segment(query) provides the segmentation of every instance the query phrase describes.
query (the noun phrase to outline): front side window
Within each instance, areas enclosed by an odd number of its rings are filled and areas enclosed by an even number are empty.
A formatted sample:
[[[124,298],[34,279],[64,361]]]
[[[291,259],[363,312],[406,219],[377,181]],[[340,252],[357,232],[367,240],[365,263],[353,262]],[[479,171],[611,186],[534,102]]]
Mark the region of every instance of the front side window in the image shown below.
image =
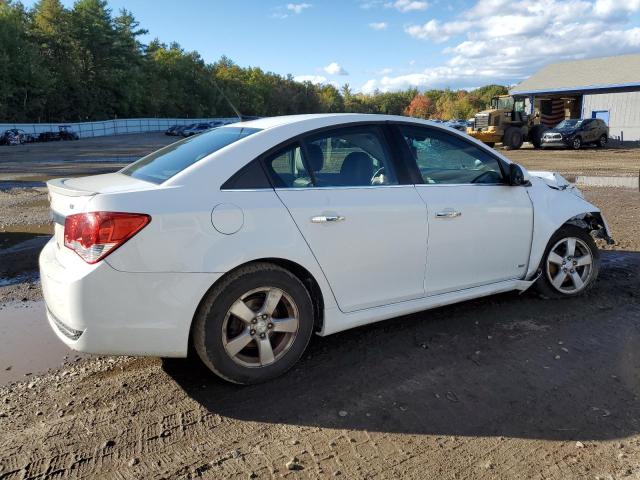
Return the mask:
[[[446,132],[431,129],[402,125],[400,130],[416,163],[425,184],[492,184],[503,183],[503,177],[499,162],[496,158],[474,145]]]
[[[398,184],[392,164],[381,130],[375,126],[341,128],[310,135],[301,142],[288,146],[267,158],[265,162],[267,170],[270,174],[276,187],[285,188],[340,187],[378,186]]]
[[[176,142],[146,156],[123,169],[121,173],[150,182],[160,184],[198,161],[222,148],[261,130],[260,129],[235,127],[220,128]]]

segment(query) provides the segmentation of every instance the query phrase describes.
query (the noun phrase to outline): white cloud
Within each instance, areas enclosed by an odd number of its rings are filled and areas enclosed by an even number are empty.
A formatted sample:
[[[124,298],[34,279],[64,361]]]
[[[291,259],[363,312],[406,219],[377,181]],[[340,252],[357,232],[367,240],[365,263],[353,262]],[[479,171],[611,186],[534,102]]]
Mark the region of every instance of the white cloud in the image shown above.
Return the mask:
[[[384,0],[360,0],[360,5],[359,3],[360,8],[365,9],[363,10],[368,10],[376,8],[384,4]]]
[[[348,75],[348,72],[341,66],[336,62],[333,62],[323,68],[323,70],[327,73],[331,75]]]
[[[303,12],[306,9],[310,8],[313,5],[306,3],[290,3],[286,5],[286,9],[295,13],[295,14],[299,14]]]
[[[369,27],[374,30],[378,30],[378,31],[382,30],[386,30],[388,27],[388,23],[386,22],[372,22],[374,23],[369,23]]]
[[[379,75],[388,75],[394,71],[390,68],[384,68],[379,71],[378,72]]]
[[[451,36],[454,36],[463,33],[471,27],[471,22],[461,21],[448,22],[443,24],[437,20],[433,19],[422,25],[410,25],[405,28],[405,32],[412,36],[412,37],[424,40],[432,40],[438,42],[443,42],[449,40]]]
[[[414,11],[421,11],[425,10],[429,7],[429,3],[425,1],[411,0],[395,0],[397,1],[387,3],[384,5],[388,8],[392,7],[403,13]]]
[[[497,82],[505,84],[516,83],[549,63],[570,60],[640,52],[640,25],[634,15],[640,11],[640,0],[556,0],[476,0],[472,7],[462,12],[453,21],[443,21],[434,18],[423,24],[405,26],[405,31],[410,37],[431,42],[450,42],[443,52],[448,58],[442,65],[421,70],[410,62],[409,73],[395,76],[379,72],[362,86],[361,90],[370,92],[376,89],[387,91],[410,87],[427,88],[459,87]]]
[[[294,77],[294,81],[301,82],[310,82],[314,84],[320,84],[325,83],[327,82],[327,78],[323,76],[317,75],[299,75]]]

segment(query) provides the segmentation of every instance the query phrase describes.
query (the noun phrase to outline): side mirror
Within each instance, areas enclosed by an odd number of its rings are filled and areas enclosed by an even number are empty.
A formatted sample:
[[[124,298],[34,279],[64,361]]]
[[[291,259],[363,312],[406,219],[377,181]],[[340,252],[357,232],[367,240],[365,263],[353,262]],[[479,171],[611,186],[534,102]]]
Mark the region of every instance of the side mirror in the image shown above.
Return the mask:
[[[519,165],[515,163],[511,163],[509,167],[509,184],[512,186],[517,186],[528,185],[530,182],[530,177],[528,173],[524,168]]]

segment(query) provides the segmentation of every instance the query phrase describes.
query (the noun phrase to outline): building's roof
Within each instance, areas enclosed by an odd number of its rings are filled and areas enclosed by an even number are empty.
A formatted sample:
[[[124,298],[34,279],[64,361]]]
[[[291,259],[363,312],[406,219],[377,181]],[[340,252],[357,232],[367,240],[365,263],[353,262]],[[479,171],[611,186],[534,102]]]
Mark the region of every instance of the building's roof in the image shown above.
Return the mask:
[[[581,91],[586,90],[596,90],[619,89],[636,87],[640,90],[640,54],[636,54],[557,63],[548,65],[510,90],[511,94],[524,94]]]

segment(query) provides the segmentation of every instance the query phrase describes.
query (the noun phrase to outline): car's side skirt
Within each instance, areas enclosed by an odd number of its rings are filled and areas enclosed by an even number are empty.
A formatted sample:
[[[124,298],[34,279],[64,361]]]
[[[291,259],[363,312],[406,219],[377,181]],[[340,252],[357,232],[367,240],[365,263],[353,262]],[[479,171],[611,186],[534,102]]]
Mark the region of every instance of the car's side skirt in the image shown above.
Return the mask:
[[[396,317],[477,298],[515,290],[523,291],[530,287],[536,280],[526,281],[518,279],[504,281],[471,288],[422,298],[358,311],[345,314],[336,308],[326,309],[323,329],[317,334],[324,336],[368,324]]]

